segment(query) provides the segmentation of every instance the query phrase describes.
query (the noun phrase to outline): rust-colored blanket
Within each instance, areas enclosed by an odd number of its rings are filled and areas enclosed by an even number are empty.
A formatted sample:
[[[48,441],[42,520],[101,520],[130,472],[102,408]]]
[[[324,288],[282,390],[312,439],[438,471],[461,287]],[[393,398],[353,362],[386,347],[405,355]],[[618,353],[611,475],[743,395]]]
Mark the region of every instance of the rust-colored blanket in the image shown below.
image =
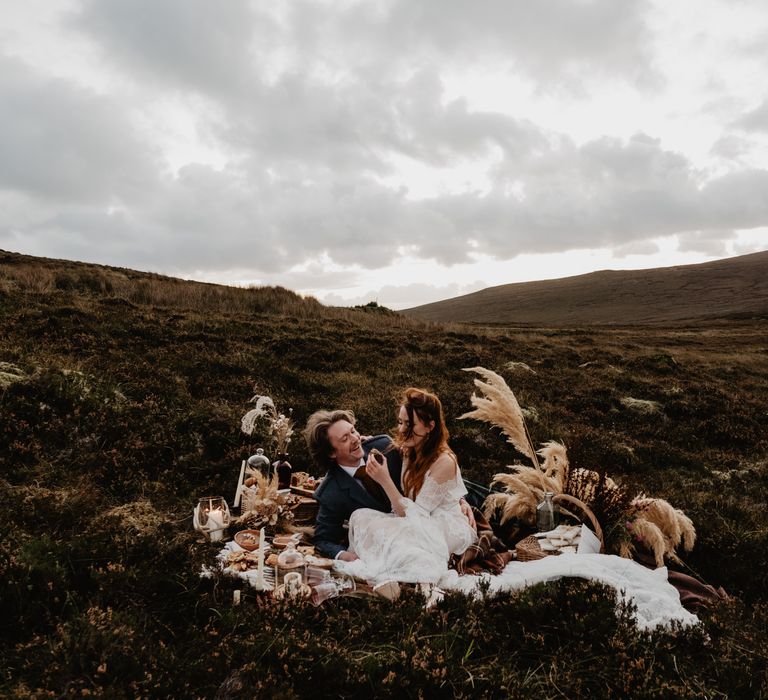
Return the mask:
[[[488,572],[494,575],[499,575],[508,562],[515,558],[514,552],[507,547],[494,533],[490,525],[480,510],[472,508],[475,519],[478,541],[472,545],[461,555],[452,555],[449,566],[457,571],[459,575],[476,575],[482,572]]]

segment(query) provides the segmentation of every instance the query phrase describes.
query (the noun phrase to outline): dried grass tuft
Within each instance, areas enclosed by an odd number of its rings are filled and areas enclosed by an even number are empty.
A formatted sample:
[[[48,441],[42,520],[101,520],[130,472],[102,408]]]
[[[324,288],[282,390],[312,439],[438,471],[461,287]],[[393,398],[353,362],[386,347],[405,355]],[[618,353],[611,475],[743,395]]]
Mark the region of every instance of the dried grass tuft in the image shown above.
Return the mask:
[[[682,536],[682,543],[684,551],[691,551],[696,541],[696,532],[692,520],[681,510],[675,508]]]
[[[504,365],[505,369],[512,371],[520,370],[529,372],[536,375],[536,373],[528,364],[521,362],[510,361]]]
[[[0,388],[6,388],[15,382],[23,381],[28,378],[25,372],[17,366],[7,362],[0,362]]]
[[[154,536],[163,523],[167,521],[167,516],[161,512],[149,501],[143,500],[132,502],[115,507],[96,517],[94,523],[103,518],[116,518],[120,524],[120,528],[140,536]]]
[[[662,412],[662,406],[659,402],[651,400],[638,399],[631,397],[624,397],[620,399],[620,403],[628,409],[637,413],[648,415],[654,414],[658,414]]]
[[[510,474],[497,474],[491,483],[491,487],[495,484],[500,483],[504,485],[505,489],[508,493],[516,493],[524,500],[529,503],[535,508],[540,499],[539,493],[535,490],[520,477]]]
[[[680,544],[682,535],[676,511],[666,500],[657,498],[636,498],[633,502],[640,512],[642,518],[655,524],[662,532],[667,543],[665,551],[673,551]]]

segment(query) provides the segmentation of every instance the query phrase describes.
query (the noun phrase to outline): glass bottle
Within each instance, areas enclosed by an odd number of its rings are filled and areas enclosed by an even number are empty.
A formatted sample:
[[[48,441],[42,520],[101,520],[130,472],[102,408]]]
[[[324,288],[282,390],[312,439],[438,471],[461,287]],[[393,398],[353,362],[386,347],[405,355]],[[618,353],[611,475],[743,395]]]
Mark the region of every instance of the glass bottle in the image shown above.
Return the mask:
[[[537,528],[539,532],[547,532],[555,528],[556,524],[556,520],[557,510],[553,500],[554,493],[548,491],[544,493],[544,500],[538,504],[536,511],[537,521]]]
[[[283,452],[278,455],[278,459],[273,464],[275,471],[278,476],[278,489],[286,489],[290,488],[292,471],[292,466],[288,460],[288,453]]]

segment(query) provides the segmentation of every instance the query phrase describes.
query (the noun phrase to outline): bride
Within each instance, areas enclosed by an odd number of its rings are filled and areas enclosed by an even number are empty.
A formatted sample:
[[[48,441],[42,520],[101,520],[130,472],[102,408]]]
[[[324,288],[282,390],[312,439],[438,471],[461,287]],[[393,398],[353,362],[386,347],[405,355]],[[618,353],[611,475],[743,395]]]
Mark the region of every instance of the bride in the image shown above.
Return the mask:
[[[392,505],[392,513],[384,513],[370,509],[358,509],[351,515],[349,525],[349,550],[360,558],[351,562],[335,562],[338,569],[376,584],[388,580],[418,583],[435,583],[447,572],[450,554],[460,554],[477,540],[476,533],[462,512],[459,501],[467,493],[455,456],[447,444],[449,435],[445,423],[442,406],[437,396],[421,389],[409,388],[403,392],[399,408],[395,444],[403,453],[403,468],[401,478],[402,495],[393,481],[385,462],[377,461],[375,452],[368,456],[366,473],[383,488]]]

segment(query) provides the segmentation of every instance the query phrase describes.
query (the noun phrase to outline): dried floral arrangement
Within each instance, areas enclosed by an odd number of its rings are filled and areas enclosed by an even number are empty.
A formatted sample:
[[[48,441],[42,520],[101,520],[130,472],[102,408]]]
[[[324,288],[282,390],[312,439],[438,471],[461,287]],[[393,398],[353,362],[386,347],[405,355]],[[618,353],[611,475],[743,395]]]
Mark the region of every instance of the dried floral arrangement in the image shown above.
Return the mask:
[[[253,478],[255,483],[243,489],[242,498],[241,515],[234,520],[235,524],[255,529],[265,527],[279,531],[290,530],[294,519],[293,511],[300,502],[300,498],[292,494],[278,491],[278,474],[271,477],[255,471]]]
[[[257,405],[245,414],[241,421],[241,432],[251,436],[262,418],[267,420],[270,438],[276,455],[287,454],[293,433],[292,408],[289,408],[288,414],[278,413],[272,398],[268,396],[256,395],[249,400]]]
[[[571,495],[586,504],[596,516],[605,533],[606,550],[630,559],[636,553],[636,544],[642,543],[652,552],[657,566],[663,566],[665,557],[679,562],[676,552],[680,546],[686,551],[692,550],[696,536],[692,521],[681,511],[662,499],[648,497],[643,494],[632,496],[626,488],[603,473],[591,470],[571,467],[565,446],[555,441],[544,442],[540,450],[535,450],[524,419],[524,414],[514,394],[501,376],[483,367],[464,368],[481,375],[482,379],[475,378],[474,383],[482,395],[472,394],[471,402],[475,409],[464,414],[459,419],[475,419],[487,422],[500,429],[514,447],[531,460],[533,466],[518,464],[509,466],[510,473],[495,474],[492,484],[502,484],[506,492],[490,494],[484,507],[486,517],[497,516],[502,524],[513,518],[533,527],[536,521],[536,507],[546,491]]]

